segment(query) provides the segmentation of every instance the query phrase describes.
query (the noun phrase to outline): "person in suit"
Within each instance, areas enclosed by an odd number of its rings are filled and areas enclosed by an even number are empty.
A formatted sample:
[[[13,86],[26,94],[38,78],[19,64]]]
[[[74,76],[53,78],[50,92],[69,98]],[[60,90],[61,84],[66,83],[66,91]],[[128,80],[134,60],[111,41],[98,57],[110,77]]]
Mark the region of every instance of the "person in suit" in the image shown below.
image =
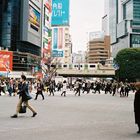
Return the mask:
[[[135,122],[138,126],[138,129],[137,133],[140,134],[140,82],[138,83],[136,83],[135,86],[137,90],[136,91],[134,101],[134,110],[135,118]]]
[[[21,86],[18,92],[19,96],[19,101],[17,105],[16,112],[13,116],[10,117],[13,118],[17,118],[18,116],[18,114],[20,110],[22,104],[24,101],[24,103],[32,112],[33,113],[32,117],[34,117],[38,114],[37,113],[33,108],[33,107],[29,105],[29,100],[33,98],[29,95],[28,86],[28,85],[26,81],[26,76],[25,75],[21,75]]]
[[[44,100],[43,89],[44,91],[44,86],[40,79],[38,79],[37,86],[37,91],[35,99],[36,101],[39,94],[42,96],[42,100]]]

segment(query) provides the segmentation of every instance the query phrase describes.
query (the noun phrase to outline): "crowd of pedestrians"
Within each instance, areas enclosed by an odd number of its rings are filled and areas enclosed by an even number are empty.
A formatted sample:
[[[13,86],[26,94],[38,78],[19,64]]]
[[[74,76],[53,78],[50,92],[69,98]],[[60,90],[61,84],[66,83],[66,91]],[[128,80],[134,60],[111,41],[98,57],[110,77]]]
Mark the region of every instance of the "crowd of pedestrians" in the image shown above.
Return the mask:
[[[44,97],[44,93],[48,93],[48,96],[53,96],[56,94],[54,93],[62,92],[61,95],[66,97],[66,94],[68,90],[73,91],[74,95],[76,96],[76,95],[80,96],[82,92],[83,94],[85,93],[89,94],[90,93],[96,94],[97,93],[101,94],[102,93],[106,94],[110,94],[113,96],[117,95],[118,93],[120,97],[127,97],[129,96],[129,92],[131,91],[135,92],[136,89],[135,88],[133,85],[133,84],[126,82],[118,82],[114,80],[110,80],[106,81],[107,80],[102,80],[94,81],[94,82],[78,79],[72,84],[73,83],[68,83],[66,80],[62,81],[58,81],[56,84],[55,80],[49,81],[42,81],[39,79],[35,80],[28,80],[27,83],[29,88],[29,92],[31,93],[35,91],[36,94],[35,99],[36,101],[38,97],[38,95],[42,95],[42,100],[46,99]],[[20,87],[21,82],[20,81],[19,79],[8,79],[6,80],[1,80],[0,83],[0,97],[2,93],[3,94],[7,94],[6,93],[10,96],[16,96],[17,93]]]
[[[4,80],[0,80],[0,96],[3,95],[15,96],[19,95],[19,100],[17,104],[16,110],[14,115],[10,116],[13,118],[17,118],[18,117],[18,113],[22,112],[21,108],[23,104],[28,108],[30,109],[33,114],[32,117],[35,117],[37,114],[36,110],[30,105],[29,104],[29,100],[32,99],[31,95],[29,94],[34,92],[35,96],[34,100],[37,100],[38,96],[41,95],[43,100],[45,99],[44,94],[48,92],[48,96],[55,96],[58,92],[62,94],[60,95],[65,97],[67,96],[67,92],[70,91],[76,96],[81,96],[81,94],[90,94],[88,93],[97,94],[95,93],[102,94],[109,94],[113,96],[118,95],[122,98],[123,97],[128,97],[130,92],[130,91],[135,92],[134,105],[135,121],[138,126],[138,132],[136,133],[140,133],[140,83],[137,85],[133,83],[125,82],[118,82],[114,80],[98,80],[93,82],[79,79],[76,79],[74,83],[68,83],[66,80],[62,81],[58,81],[56,84],[55,80],[47,81],[43,81],[39,79],[35,80],[28,80],[27,81],[26,76],[22,75],[20,79],[12,79],[14,78]]]

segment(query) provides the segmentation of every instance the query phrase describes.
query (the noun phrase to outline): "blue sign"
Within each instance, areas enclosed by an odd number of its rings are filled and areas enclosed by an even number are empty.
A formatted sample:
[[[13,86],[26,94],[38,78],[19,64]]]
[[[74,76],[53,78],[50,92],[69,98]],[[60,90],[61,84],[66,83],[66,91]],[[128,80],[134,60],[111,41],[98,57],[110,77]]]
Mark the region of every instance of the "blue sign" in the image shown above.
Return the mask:
[[[37,65],[34,69],[36,73],[37,72],[38,72],[39,69]]]
[[[61,50],[53,50],[52,53],[52,57],[63,57],[63,51]]]
[[[58,45],[58,28],[54,28],[53,39],[53,49],[57,49]]]
[[[69,24],[69,0],[52,0],[52,17],[51,22],[52,26],[68,26]]]

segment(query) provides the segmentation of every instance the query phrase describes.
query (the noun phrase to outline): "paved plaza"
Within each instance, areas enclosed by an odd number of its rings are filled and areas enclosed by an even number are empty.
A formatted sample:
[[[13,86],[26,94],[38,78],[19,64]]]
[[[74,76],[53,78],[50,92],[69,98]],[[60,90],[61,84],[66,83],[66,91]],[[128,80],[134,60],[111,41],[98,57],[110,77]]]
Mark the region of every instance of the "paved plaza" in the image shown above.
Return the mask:
[[[136,134],[137,128],[134,122],[133,103],[134,95],[132,94],[127,98],[121,98],[117,96],[112,97],[110,94],[104,95],[106,94],[92,94],[94,93],[87,94],[83,94],[79,97],[69,92],[67,97],[61,97],[60,93],[56,93],[54,97],[49,97],[45,94],[45,100],[42,100],[40,96],[39,96],[37,101],[33,100],[30,102],[34,108],[38,111],[38,115],[34,118],[31,117],[32,113],[29,111],[25,114],[19,115],[19,117],[15,119],[9,118],[15,111],[16,104],[18,100],[18,97],[14,97],[2,96],[0,98],[0,140],[140,140],[140,135]]]

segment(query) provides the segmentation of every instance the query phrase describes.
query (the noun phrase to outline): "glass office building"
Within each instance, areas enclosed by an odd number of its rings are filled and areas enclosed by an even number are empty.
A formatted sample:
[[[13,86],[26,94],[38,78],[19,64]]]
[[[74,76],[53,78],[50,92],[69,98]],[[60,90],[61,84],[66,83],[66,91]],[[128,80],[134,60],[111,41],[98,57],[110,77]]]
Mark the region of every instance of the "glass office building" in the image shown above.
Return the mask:
[[[0,0],[0,48],[3,50],[7,50],[12,51],[14,52],[13,69],[13,70],[18,71],[29,71],[35,64],[33,66],[32,60],[41,56],[41,1],[39,4],[34,0]],[[30,12],[38,17],[36,23],[30,22],[32,21],[28,18],[30,17]],[[34,30],[37,29],[39,30]]]
[[[118,1],[116,0],[111,0],[110,3],[109,7],[109,11],[113,11],[109,13],[109,17],[111,20],[110,21],[109,28],[111,29],[110,32],[111,40],[111,44],[114,43],[116,43],[117,39],[117,31],[116,26],[118,22],[118,8],[117,4],[118,6]]]
[[[116,55],[121,49],[133,47],[140,47],[140,0],[110,0],[109,2],[110,12],[109,10],[110,19],[109,17],[110,29],[111,42],[112,50],[112,54],[114,58]]]

